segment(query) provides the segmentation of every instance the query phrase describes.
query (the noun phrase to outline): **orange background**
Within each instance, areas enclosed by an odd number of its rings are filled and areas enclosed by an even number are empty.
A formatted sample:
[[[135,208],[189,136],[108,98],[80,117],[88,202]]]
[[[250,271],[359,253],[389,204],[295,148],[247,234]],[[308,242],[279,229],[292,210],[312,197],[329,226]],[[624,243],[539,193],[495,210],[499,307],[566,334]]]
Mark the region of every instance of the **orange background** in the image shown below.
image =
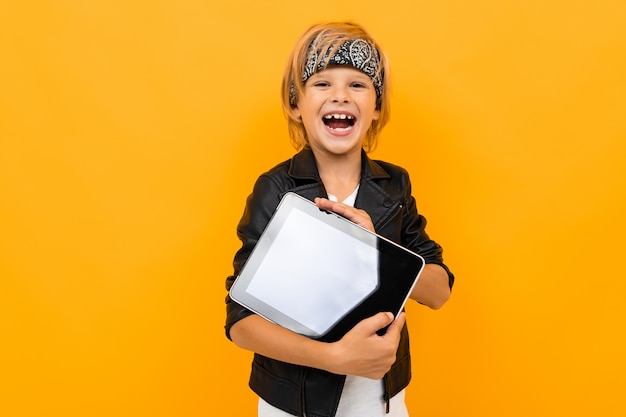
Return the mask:
[[[0,416],[254,416],[256,399],[246,385],[251,355],[234,347],[223,335],[225,282],[238,244],[234,230],[254,180],[264,170],[292,155],[279,102],[280,77],[292,43],[309,24],[328,19],[351,19],[366,25],[388,52],[393,74],[392,120],[372,156],[405,166],[411,173],[420,210],[429,218],[429,233],[445,247],[446,260],[458,277],[451,301],[436,313],[411,303],[409,310],[415,376],[407,394],[410,411],[414,416],[624,416],[626,283],[623,265],[626,161],[626,7],[623,1],[395,1],[241,2],[159,1],[4,1],[0,14]]]

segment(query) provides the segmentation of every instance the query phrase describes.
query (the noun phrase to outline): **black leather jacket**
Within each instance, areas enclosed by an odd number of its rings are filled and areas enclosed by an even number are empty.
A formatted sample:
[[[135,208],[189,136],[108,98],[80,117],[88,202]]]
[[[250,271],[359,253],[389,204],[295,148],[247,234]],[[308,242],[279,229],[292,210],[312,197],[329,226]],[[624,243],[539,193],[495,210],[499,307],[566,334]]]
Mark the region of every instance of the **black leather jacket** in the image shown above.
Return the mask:
[[[408,173],[402,168],[380,161],[373,161],[362,152],[362,174],[355,207],[365,210],[370,216],[377,233],[418,253],[429,263],[439,264],[448,271],[451,288],[455,278],[443,263],[442,248],[425,233],[426,219],[417,213],[415,200],[412,196]],[[312,417],[331,417],[335,415],[346,376],[333,374],[325,371],[286,363],[255,354],[249,384],[252,390],[269,403],[293,415]],[[234,274],[226,279],[227,291],[247,259],[283,195],[290,191],[312,200],[316,197],[328,197],[319,175],[313,153],[306,147],[292,158],[278,165],[258,178],[237,229],[242,246],[234,258]],[[411,377],[411,364],[408,331],[406,325],[402,331],[396,362],[384,378],[386,402],[409,384]],[[226,336],[230,338],[230,329],[233,324],[253,313],[233,301],[227,296]]]

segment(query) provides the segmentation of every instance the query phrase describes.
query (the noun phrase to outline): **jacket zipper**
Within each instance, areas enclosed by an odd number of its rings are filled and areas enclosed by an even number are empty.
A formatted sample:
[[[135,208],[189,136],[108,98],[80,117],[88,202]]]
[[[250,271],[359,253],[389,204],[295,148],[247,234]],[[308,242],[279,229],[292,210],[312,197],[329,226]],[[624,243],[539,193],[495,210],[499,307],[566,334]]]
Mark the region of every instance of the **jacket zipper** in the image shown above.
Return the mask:
[[[301,387],[301,397],[302,411],[302,415],[303,417],[307,417],[306,407],[305,400],[305,386],[306,376],[309,370],[305,368],[303,371],[302,376],[302,381],[300,385]]]
[[[383,378],[383,385],[384,391],[383,396],[383,400],[385,408],[385,413],[388,414],[390,413],[390,400],[387,385],[388,378],[386,374]],[[402,212],[403,204],[399,202],[395,213],[388,218],[383,224],[375,229],[381,229],[384,227]]]
[[[397,208],[396,212],[391,215],[390,217],[385,220],[385,222],[377,227],[376,226],[376,230],[381,229],[387,225],[390,222],[397,216],[402,212],[403,204],[401,203],[399,203],[397,207]]]
[[[390,400],[387,387],[387,376],[386,374],[383,378],[383,388],[384,386],[383,401],[385,406],[386,414],[390,414]]]

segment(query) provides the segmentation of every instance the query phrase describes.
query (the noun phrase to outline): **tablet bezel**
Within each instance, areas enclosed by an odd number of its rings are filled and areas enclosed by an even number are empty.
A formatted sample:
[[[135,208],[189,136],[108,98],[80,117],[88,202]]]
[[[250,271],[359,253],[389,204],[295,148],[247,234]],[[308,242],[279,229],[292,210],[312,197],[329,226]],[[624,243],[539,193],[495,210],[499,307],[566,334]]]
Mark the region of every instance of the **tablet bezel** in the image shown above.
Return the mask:
[[[268,320],[307,337],[328,341],[334,341],[339,339],[356,324],[363,319],[382,311],[390,311],[397,316],[402,310],[425,265],[424,259],[419,255],[381,236],[359,226],[336,213],[321,210],[311,201],[293,192],[288,192],[283,197],[249,257],[229,291],[230,297],[236,302]],[[375,289],[353,308],[345,312],[337,321],[321,332],[314,330],[249,293],[247,289],[255,277],[256,270],[271,249],[272,241],[294,210],[299,210],[353,239],[357,240],[375,248],[378,254],[379,282]],[[380,278],[380,269],[401,266],[402,270],[393,273],[401,272],[403,276],[385,277]],[[293,276],[298,274],[298,265],[294,264],[290,269]],[[313,239],[317,230],[302,230]]]

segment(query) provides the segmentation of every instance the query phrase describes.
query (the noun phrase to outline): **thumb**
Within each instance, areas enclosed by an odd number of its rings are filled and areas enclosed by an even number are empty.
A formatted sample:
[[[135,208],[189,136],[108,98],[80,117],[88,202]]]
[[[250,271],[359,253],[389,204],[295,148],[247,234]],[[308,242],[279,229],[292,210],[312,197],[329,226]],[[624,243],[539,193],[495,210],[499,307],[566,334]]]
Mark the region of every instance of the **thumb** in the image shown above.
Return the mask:
[[[406,321],[406,314],[405,312],[401,312],[391,325],[389,327],[387,334],[392,335],[397,333],[399,337],[399,335]]]
[[[361,322],[359,326],[362,330],[368,334],[374,334],[379,330],[389,325],[394,319],[393,313],[388,312],[380,312],[375,315],[365,319]]]

